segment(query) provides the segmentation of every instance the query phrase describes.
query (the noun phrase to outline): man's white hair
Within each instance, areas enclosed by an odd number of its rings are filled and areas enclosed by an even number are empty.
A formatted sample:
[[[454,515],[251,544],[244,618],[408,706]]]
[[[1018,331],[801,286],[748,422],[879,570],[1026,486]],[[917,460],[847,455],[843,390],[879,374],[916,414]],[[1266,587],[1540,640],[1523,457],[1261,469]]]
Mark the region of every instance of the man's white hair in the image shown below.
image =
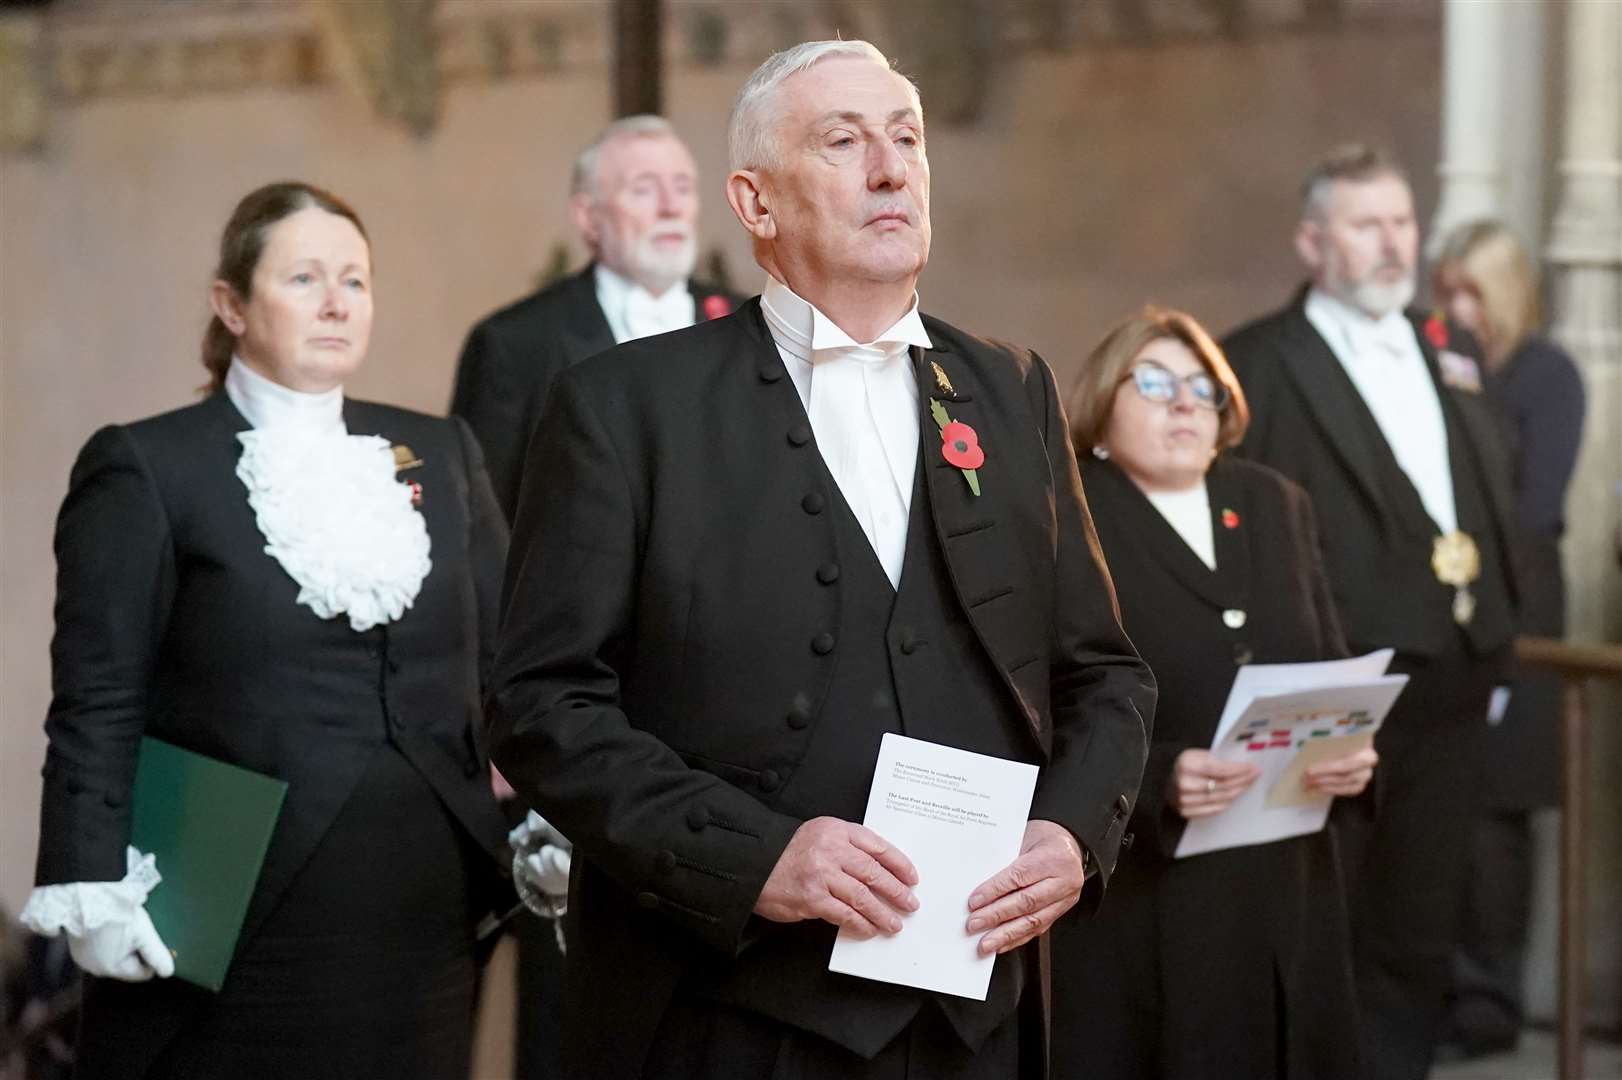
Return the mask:
[[[653,114],[638,114],[617,119],[602,129],[577,155],[572,169],[570,195],[596,194],[598,161],[602,150],[608,143],[623,137],[657,137],[664,136],[680,139],[674,127],[664,118]]]
[[[782,163],[782,147],[777,126],[781,118],[776,99],[782,83],[792,76],[830,58],[854,58],[871,60],[894,71],[894,64],[875,46],[864,40],[825,40],[802,43],[772,55],[753,72],[740,91],[729,118],[728,129],[729,166],[732,170],[778,168]],[[907,78],[908,84],[922,121],[922,107],[916,86]]]

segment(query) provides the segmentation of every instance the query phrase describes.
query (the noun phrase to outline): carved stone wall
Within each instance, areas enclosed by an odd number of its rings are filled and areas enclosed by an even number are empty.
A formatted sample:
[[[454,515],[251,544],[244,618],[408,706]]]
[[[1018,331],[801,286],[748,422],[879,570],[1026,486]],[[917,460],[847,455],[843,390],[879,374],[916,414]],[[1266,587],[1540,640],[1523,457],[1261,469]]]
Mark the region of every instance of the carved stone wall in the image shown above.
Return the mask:
[[[459,83],[501,81],[607,67],[610,0],[538,3],[533,0],[60,0],[43,10],[0,21],[0,151],[40,149],[47,137],[49,108],[111,98],[182,97],[342,83],[372,107],[375,115],[425,136],[438,120],[443,88]],[[669,0],[665,48],[669,68],[716,68],[757,62],[770,52],[811,36],[885,39],[905,70],[918,78],[940,124],[977,120],[996,74],[1023,54],[1126,42],[1143,45],[1219,35],[1239,40],[1252,34],[1340,20],[1352,25],[1433,27],[1439,0],[901,0],[881,4],[858,0],[806,0],[800,4],[740,3],[730,0]]]

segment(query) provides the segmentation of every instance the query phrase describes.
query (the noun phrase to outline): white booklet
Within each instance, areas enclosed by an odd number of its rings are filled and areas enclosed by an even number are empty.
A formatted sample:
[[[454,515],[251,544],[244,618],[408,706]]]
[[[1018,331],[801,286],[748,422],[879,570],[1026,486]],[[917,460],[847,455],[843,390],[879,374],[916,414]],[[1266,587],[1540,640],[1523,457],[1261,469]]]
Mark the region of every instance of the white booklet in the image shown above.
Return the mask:
[[[1384,650],[1343,661],[1252,666],[1239,669],[1210,751],[1221,760],[1254,763],[1262,769],[1259,777],[1234,803],[1218,814],[1188,821],[1174,855],[1180,858],[1228,848],[1270,842],[1315,832],[1325,827],[1333,796],[1304,789],[1303,773],[1316,763],[1345,755],[1372,744],[1373,737],[1408,679],[1405,675],[1383,675],[1393,652]]]
[[[978,955],[977,944],[985,932],[967,933],[968,898],[974,888],[1012,863],[1019,853],[1038,776],[1038,767],[889,733],[882,740],[863,824],[908,855],[918,873],[918,910],[903,916],[903,929],[895,935],[860,940],[840,932],[828,963],[831,971],[979,1000],[986,999],[995,957]]]

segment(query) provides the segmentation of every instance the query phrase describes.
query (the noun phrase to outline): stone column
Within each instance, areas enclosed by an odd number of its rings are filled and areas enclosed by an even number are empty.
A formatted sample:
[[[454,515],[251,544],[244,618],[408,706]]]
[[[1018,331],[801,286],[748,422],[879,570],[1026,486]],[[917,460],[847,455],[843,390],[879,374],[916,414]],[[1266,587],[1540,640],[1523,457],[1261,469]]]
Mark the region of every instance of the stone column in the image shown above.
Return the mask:
[[[1563,551],[1569,585],[1568,636],[1582,641],[1622,641],[1622,575],[1617,568],[1616,533],[1622,510],[1616,487],[1622,479],[1622,277],[1622,0],[1571,0],[1563,6],[1566,30],[1563,144],[1558,170],[1559,196],[1546,256],[1554,308],[1554,335],[1575,357],[1586,384],[1588,405],[1583,447],[1568,500],[1568,529]],[[1622,860],[1616,815],[1622,770],[1622,733],[1615,724],[1595,724],[1589,772],[1591,785],[1587,936],[1589,1022],[1613,1024],[1622,994]],[[1615,716],[1622,697],[1615,689],[1595,686],[1589,700],[1592,717]]]
[[[1443,0],[1443,79],[1442,152],[1438,173],[1441,182],[1438,207],[1432,221],[1427,251],[1434,254],[1446,236],[1458,225],[1484,216],[1497,216],[1502,212],[1503,174],[1500,123],[1506,67],[1506,5],[1490,0]]]

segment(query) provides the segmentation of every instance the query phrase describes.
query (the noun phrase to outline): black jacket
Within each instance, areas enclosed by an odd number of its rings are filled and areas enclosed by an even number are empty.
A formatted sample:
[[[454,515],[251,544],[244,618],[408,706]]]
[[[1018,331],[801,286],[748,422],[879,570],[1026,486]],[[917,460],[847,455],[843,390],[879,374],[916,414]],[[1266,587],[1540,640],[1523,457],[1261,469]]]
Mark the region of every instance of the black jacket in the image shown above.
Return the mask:
[[[1286,308],[1233,332],[1222,343],[1249,401],[1253,420],[1238,453],[1278,470],[1310,492],[1324,548],[1326,569],[1350,647],[1355,652],[1389,646],[1410,657],[1429,658],[1445,653],[1459,629],[1452,616],[1453,589],[1438,582],[1431,568],[1432,544],[1438,531],[1344,367],[1304,314],[1305,289]],[[1492,654],[1513,638],[1518,597],[1508,469],[1493,410],[1482,392],[1458,388],[1442,378],[1424,314],[1409,314],[1441,402],[1461,526],[1474,535],[1482,554],[1482,575],[1472,589],[1477,598],[1476,616],[1463,631],[1468,648],[1478,657]],[[1438,322],[1453,351],[1479,360],[1472,341],[1458,328]]]
[[[1330,831],[1176,860],[1172,857],[1187,822],[1168,801],[1173,764],[1185,749],[1208,749],[1240,662],[1274,663],[1342,657],[1346,648],[1323,572],[1311,505],[1304,491],[1269,469],[1223,455],[1207,473],[1217,568],[1209,570],[1125,474],[1111,462],[1085,461],[1084,481],[1120,600],[1123,625],[1155,673],[1159,689],[1154,737],[1130,828],[1136,843],[1120,858],[1108,903],[1095,920],[1063,923],[1053,931],[1054,1076],[1219,1078],[1273,1076],[1281,1055],[1287,1076],[1353,1080],[1359,1073],[1346,914]],[[1242,627],[1223,618],[1231,610],[1246,614]]]
[[[804,818],[778,808],[783,790],[815,791],[814,778],[797,773],[806,738],[833,718],[822,707],[836,670],[844,577],[825,584],[816,575],[834,550],[833,497],[802,406],[754,301],[728,318],[624,345],[560,377],[534,441],[505,592],[502,640],[488,712],[494,757],[515,788],[576,842],[566,978],[565,1062],[581,1075],[634,1075],[685,971],[748,947],[754,901],[786,844]],[[1082,901],[1094,905],[1113,866],[1143,766],[1153,682],[1119,627],[1049,368],[1031,353],[985,342],[926,317],[935,349],[926,353],[952,380],[951,416],[976,428],[987,454],[976,499],[955,468],[929,467],[913,513],[929,513],[961,605],[990,664],[982,669],[1019,716],[1025,755],[1044,766],[1030,816],[1061,822],[1077,836],[1099,866]],[[923,445],[937,438],[928,410],[936,379],[917,353]],[[941,716],[936,742],[988,722],[979,716]],[[838,772],[871,771],[872,760],[852,758]],[[613,1029],[587,1022],[612,1012]],[[811,722],[784,724],[792,708]]]
[[[140,737],[148,735],[288,782],[289,787],[238,945],[247,942],[318,843],[382,740],[391,736],[478,844],[496,854],[505,840],[476,723],[482,672],[491,649],[506,531],[480,466],[478,448],[463,424],[376,404],[347,400],[343,413],[351,434],[378,434],[411,450],[422,464],[399,475],[421,485],[433,565],[412,608],[396,622],[357,634],[343,617],[325,621],[295,601],[300,588],[266,549],[243,485],[233,472],[241,449],[235,435],[250,426],[222,392],[202,402],[129,425],[104,427],[90,439],[76,462],[56,530],[58,582],[37,881],[41,884],[120,879],[124,874],[134,767]]]
[[[499,310],[477,323],[468,334],[457,368],[450,412],[465,419],[480,442],[497,499],[509,523],[518,503],[524,455],[553,383],[565,368],[616,345],[610,327],[597,299],[593,265]],[[739,298],[698,282],[689,282],[700,321],[731,313]]]

